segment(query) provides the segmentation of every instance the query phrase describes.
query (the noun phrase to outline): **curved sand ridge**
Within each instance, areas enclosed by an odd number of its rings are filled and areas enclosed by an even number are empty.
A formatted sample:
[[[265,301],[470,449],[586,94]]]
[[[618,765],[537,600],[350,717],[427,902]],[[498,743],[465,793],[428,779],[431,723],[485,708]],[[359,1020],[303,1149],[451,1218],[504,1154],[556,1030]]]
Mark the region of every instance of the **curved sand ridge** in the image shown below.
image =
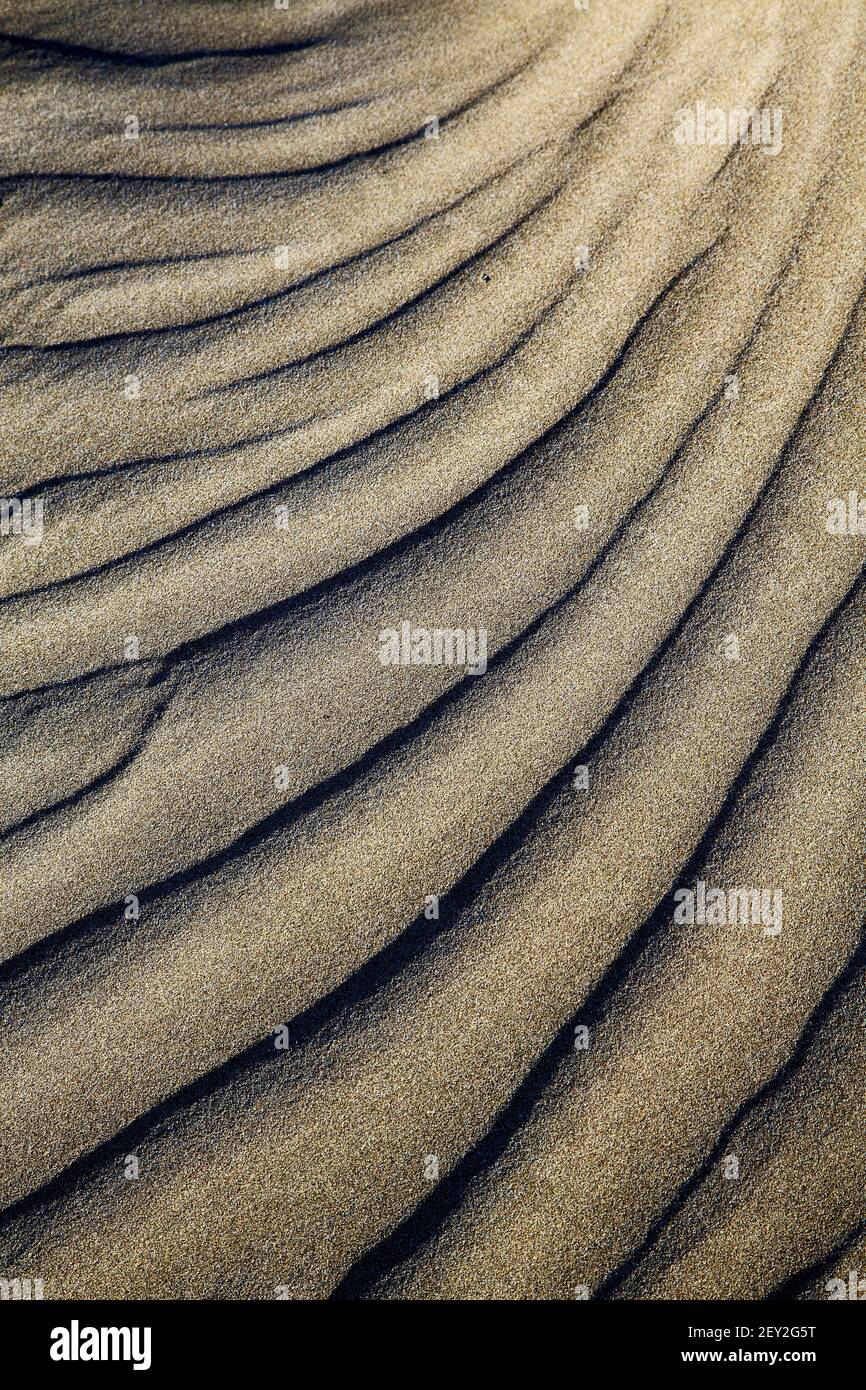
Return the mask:
[[[863,417],[866,127],[861,3],[754,6],[510,4],[336,3],[148,7],[147,19],[114,5],[3,7],[0,44],[10,100],[2,128],[2,454],[5,497],[43,502],[44,536],[0,538],[0,715],[2,719],[0,1268],[44,1278],[48,1296],[473,1298],[822,1296],[862,1247],[862,925],[866,911],[863,776],[866,520]],[[675,142],[676,111],[696,103],[782,112],[782,148]],[[379,662],[379,632],[399,625],[487,631],[487,668]],[[677,891],[700,884],[764,893],[780,918],[675,923]]]

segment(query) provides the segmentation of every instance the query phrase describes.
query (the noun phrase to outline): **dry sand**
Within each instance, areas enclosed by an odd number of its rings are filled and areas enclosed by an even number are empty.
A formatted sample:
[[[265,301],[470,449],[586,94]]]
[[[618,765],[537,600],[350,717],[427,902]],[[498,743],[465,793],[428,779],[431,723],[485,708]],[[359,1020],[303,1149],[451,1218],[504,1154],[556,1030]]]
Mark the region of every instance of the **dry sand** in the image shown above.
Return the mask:
[[[0,536],[0,1277],[43,1277],[47,1297],[668,1298],[827,1297],[830,1281],[864,1265],[866,742],[866,300],[866,6],[859,0],[721,3],[543,0],[292,0],[287,10],[261,3],[6,3],[0,3],[1,502],[42,503],[44,534]],[[379,632],[400,626],[487,631],[487,668],[379,662]],[[678,111],[765,110],[780,143],[677,143]],[[779,918],[675,923],[678,892],[701,883],[779,901]]]

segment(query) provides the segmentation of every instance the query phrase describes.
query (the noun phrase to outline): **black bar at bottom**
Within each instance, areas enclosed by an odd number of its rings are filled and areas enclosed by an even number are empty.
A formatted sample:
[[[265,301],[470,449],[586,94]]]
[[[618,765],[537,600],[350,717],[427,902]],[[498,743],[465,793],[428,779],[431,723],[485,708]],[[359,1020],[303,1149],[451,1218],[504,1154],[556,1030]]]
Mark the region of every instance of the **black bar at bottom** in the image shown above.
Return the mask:
[[[180,1372],[284,1376],[289,1366],[324,1364],[389,1357],[381,1338],[424,1337],[421,1359],[426,1378],[441,1356],[443,1369],[453,1371],[456,1345],[441,1334],[455,1317],[472,1354],[483,1360],[543,1350],[537,1338],[552,1336],[556,1342],[542,1345],[546,1354],[575,1356],[586,1371],[588,1356],[609,1373],[675,1370],[700,1376],[708,1366],[736,1372],[741,1366],[762,1366],[769,1375],[796,1365],[826,1374],[859,1365],[865,1327],[862,1311],[841,1301],[753,1302],[572,1302],[539,1305],[520,1332],[527,1305],[502,1304],[511,1317],[498,1331],[497,1311],[488,1304],[452,1304],[442,1327],[436,1307],[393,1303],[344,1306],[283,1302],[48,1302],[10,1301],[0,1304],[0,1316],[18,1376],[31,1370],[64,1380],[81,1373],[91,1380],[98,1373],[156,1375]],[[407,1344],[400,1358],[403,1375],[410,1373],[406,1360]]]

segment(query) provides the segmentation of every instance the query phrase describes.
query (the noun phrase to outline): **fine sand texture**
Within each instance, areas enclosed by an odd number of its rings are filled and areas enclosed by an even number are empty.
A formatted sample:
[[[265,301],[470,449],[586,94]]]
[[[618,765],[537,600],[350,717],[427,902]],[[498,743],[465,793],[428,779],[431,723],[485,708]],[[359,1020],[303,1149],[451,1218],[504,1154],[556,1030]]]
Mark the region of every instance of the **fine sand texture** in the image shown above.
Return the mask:
[[[829,1299],[866,1266],[866,0],[148,0],[0,0],[0,1281],[42,1278],[46,1299]]]

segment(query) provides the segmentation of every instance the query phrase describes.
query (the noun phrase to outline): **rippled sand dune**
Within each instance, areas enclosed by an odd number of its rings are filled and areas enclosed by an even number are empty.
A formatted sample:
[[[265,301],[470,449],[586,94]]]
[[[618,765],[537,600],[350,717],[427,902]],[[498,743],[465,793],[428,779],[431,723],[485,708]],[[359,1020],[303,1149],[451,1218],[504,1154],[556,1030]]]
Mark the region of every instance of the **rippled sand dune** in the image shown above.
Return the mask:
[[[0,2],[0,730],[0,1278],[42,1277],[48,1298],[827,1298],[831,1280],[863,1266],[866,1235],[866,853],[866,5],[863,1],[435,0],[150,1]]]

